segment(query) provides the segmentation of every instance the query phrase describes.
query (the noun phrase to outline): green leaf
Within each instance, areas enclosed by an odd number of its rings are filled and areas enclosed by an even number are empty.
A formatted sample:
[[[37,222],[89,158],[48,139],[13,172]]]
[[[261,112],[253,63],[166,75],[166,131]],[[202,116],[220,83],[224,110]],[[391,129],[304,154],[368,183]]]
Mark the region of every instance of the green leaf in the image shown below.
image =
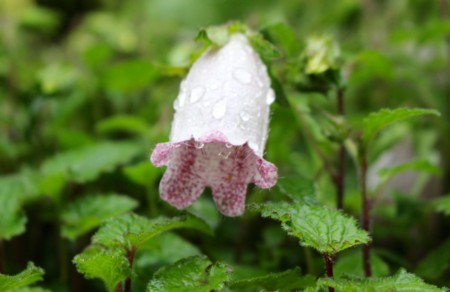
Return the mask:
[[[357,292],[361,292],[368,291],[366,292],[379,291],[425,291],[429,292],[436,291],[446,291],[445,289],[441,289],[433,285],[428,284],[414,274],[408,273],[405,270],[401,269],[397,274],[391,277],[360,279],[335,279],[325,278],[319,279],[318,284],[324,287],[332,287],[340,291]]]
[[[383,109],[375,113],[370,114],[363,122],[363,144],[368,145],[378,132],[388,126],[416,116],[431,114],[438,116],[441,114],[438,111],[430,109],[412,108],[399,108],[394,110],[388,109]]]
[[[280,46],[285,52],[289,56],[294,56],[298,54],[299,48],[299,41],[296,36],[295,33],[291,27],[283,23],[276,23],[264,27],[261,31],[265,38],[274,43]]]
[[[285,272],[274,273],[267,275],[253,278],[234,281],[229,284],[229,287],[237,291],[282,291],[295,290],[302,289],[315,284],[315,280],[313,276],[309,275],[305,276],[302,276],[300,268],[295,268],[295,269],[284,271]]]
[[[427,160],[415,160],[408,162],[389,168],[385,168],[380,170],[379,174],[383,179],[387,180],[397,175],[406,171],[418,171],[428,173],[435,175],[441,175],[441,169]]]
[[[450,195],[446,195],[446,196],[441,197],[433,201],[433,205],[436,211],[444,214],[445,215],[450,216]]]
[[[211,228],[202,220],[189,214],[171,218],[160,217],[155,219],[148,219],[144,217],[133,214],[127,214],[107,221],[97,232],[93,238],[93,243],[104,245],[110,247],[121,247],[127,250],[136,249],[147,241],[160,234],[167,231],[180,228],[190,228],[199,230],[206,233],[211,234]]]
[[[62,227],[62,235],[70,240],[74,240],[81,235],[99,226],[104,221],[108,219],[122,214],[128,212],[137,207],[138,202],[128,197],[115,194],[105,195],[85,196],[68,205],[63,212],[62,217],[63,226]]]
[[[124,174],[132,181],[137,184],[147,187],[153,185],[156,179],[160,177],[161,173],[160,168],[156,168],[152,166],[152,165],[148,160],[124,167],[123,170]]]
[[[100,121],[96,126],[96,131],[103,134],[107,133],[124,132],[139,135],[145,135],[148,133],[149,129],[147,122],[143,119],[135,116],[120,115],[116,115]]]
[[[15,174],[6,176],[0,176],[0,196],[4,195],[9,196],[19,197],[22,201],[26,202],[30,200],[34,199],[39,196],[37,181],[38,177],[35,172],[28,170],[24,170]]]
[[[12,291],[16,291],[16,289],[21,288],[42,280],[43,279],[44,271],[42,268],[37,267],[31,262],[29,262],[26,269],[18,274],[14,275],[8,275],[0,274],[0,291],[5,292]]]
[[[104,172],[110,172],[120,165],[128,162],[137,155],[141,151],[141,147],[135,143],[125,142],[103,142],[80,149],[72,150],[58,154],[43,163],[41,170],[43,178],[41,186],[46,186],[43,191],[59,192],[65,181],[74,181],[80,183],[85,183],[94,180]],[[53,182],[59,184],[56,188],[51,189]]]
[[[118,249],[109,249],[98,246],[90,246],[80,254],[73,259],[73,263],[75,264],[78,271],[88,279],[101,279],[104,283],[108,291],[113,292],[118,284],[122,281],[132,276],[132,271],[123,250]]]
[[[445,271],[450,267],[450,239],[448,239],[441,244],[430,252],[423,261],[421,261],[416,270],[416,273],[422,277],[432,280],[436,280],[440,278]]]
[[[340,253],[335,264],[334,269],[334,276],[339,278],[340,276],[349,275],[355,276],[364,277],[364,272],[363,263],[361,257],[361,249],[353,249],[355,250],[350,250]],[[381,277],[389,275],[390,272],[389,267],[375,252],[372,252],[371,257],[372,275],[375,277]]]
[[[153,278],[148,284],[147,291],[151,292],[166,291],[199,292],[206,292],[223,289],[226,281],[228,281],[230,269],[227,265],[220,263],[212,264],[206,256],[196,256],[183,259],[171,265],[163,267],[155,273]]]
[[[282,57],[282,55],[280,51],[273,44],[266,40],[265,40],[261,34],[254,34],[250,36],[249,35],[249,40],[252,46],[260,56],[263,60],[268,61]]]
[[[291,235],[300,239],[301,246],[312,247],[321,253],[325,253],[333,255],[343,250],[356,245],[368,243],[370,239],[366,231],[359,229],[354,219],[337,210],[319,206],[312,206],[306,205],[300,202],[290,203],[283,202],[279,203],[269,203],[262,205],[256,206],[256,209],[260,210],[263,217],[268,217],[282,222],[282,227]]]
[[[326,71],[339,69],[341,61],[341,54],[340,49],[337,43],[329,36],[311,36],[307,41],[307,45],[304,54],[306,58],[306,65],[305,70],[306,74],[321,74],[326,72]]]
[[[19,235],[25,232],[25,227],[27,219],[21,209],[21,197],[17,196],[5,194],[0,194],[0,240],[8,240],[15,236]]]
[[[311,205],[318,205],[314,183],[308,180],[300,178],[291,178],[283,178],[279,179],[277,185],[281,192],[285,194],[293,200],[305,203]]]

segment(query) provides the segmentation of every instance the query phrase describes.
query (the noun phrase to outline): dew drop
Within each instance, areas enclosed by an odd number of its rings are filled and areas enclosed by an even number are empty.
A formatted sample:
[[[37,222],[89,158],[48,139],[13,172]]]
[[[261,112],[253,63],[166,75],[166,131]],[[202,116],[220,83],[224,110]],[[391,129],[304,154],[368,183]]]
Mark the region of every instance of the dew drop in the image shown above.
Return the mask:
[[[241,120],[245,122],[249,121],[250,117],[249,113],[245,111],[241,111],[240,114],[240,118],[243,119]]]
[[[202,86],[196,86],[190,93],[190,102],[193,103],[197,102],[198,101],[202,98],[205,93],[205,88]]]
[[[222,101],[220,101],[214,105],[212,112],[213,117],[217,119],[221,119],[225,115],[226,109],[226,103],[223,99]]]
[[[225,146],[227,148],[231,148],[234,146],[232,144],[228,143],[226,143]]]
[[[181,92],[178,97],[178,105],[180,108],[184,106],[186,99],[186,94],[183,92]]]
[[[238,68],[233,71],[233,77],[238,81],[243,84],[248,84],[250,83],[252,78],[251,74],[247,71],[241,68]]]
[[[204,143],[197,141],[194,142],[194,147],[197,149],[202,149],[204,147]]]
[[[273,90],[274,89],[269,89],[269,90],[266,96],[266,103],[269,105],[273,103],[275,99],[275,94]]]

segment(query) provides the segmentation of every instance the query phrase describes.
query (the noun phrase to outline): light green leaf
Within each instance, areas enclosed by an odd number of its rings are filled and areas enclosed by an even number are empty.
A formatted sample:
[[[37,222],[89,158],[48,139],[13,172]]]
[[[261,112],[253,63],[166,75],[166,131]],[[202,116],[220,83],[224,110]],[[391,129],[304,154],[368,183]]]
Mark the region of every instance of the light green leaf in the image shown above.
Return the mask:
[[[29,262],[26,269],[18,274],[14,275],[8,275],[0,274],[0,291],[5,292],[12,291],[16,291],[16,289],[23,288],[29,285],[42,280],[43,279],[44,271],[42,268],[36,267],[33,263]]]
[[[0,196],[4,195],[18,197],[25,202],[34,199],[39,196],[37,184],[38,177],[35,172],[29,170],[25,170],[18,173],[12,175],[4,176],[0,176]]]
[[[80,254],[73,259],[73,263],[75,264],[78,271],[88,279],[101,279],[104,283],[108,291],[113,292],[118,284],[118,283],[132,276],[132,271],[128,261],[123,250],[117,249],[109,249],[98,246],[90,246]]]
[[[147,161],[140,162],[136,164],[126,166],[123,169],[124,174],[132,181],[137,184],[147,187],[154,184],[155,180],[160,176],[161,172],[160,168],[153,167],[150,162],[146,160]]]
[[[329,70],[338,69],[340,65],[340,61],[341,55],[340,49],[337,43],[329,36],[311,36],[307,41],[307,45],[306,49],[304,53],[306,57],[306,65],[305,72],[308,74],[321,74]]]
[[[279,58],[282,56],[281,52],[271,43],[269,41],[265,40],[261,34],[254,34],[250,36],[249,35],[249,40],[252,46],[258,53],[262,59],[268,61]]]
[[[103,173],[112,171],[119,165],[126,163],[136,156],[141,151],[141,147],[137,144],[128,142],[103,142],[80,149],[72,150],[58,154],[43,163],[41,170],[44,178],[40,185],[51,184],[55,177],[58,178],[57,182],[60,186],[53,191],[58,192],[63,185],[63,181],[74,181],[80,183],[85,183],[94,180]]]
[[[315,187],[313,182],[305,179],[293,178],[283,178],[279,179],[277,185],[281,192],[285,194],[293,200],[305,203],[305,204],[316,205],[318,204]]]
[[[234,281],[229,284],[229,287],[237,291],[286,291],[302,289],[315,284],[315,279],[312,275],[303,276],[299,267],[294,269],[285,271],[284,272],[274,273],[267,275],[253,278]]]
[[[444,214],[445,215],[450,216],[450,195],[446,195],[446,196],[441,197],[433,201],[433,205],[436,211]]]
[[[122,216],[111,219],[102,226],[93,237],[93,243],[95,243],[110,247],[122,247],[127,250],[134,248],[136,249],[150,239],[162,233],[173,229],[184,228],[190,228],[199,230],[206,233],[211,234],[211,229],[205,222],[200,219],[189,214],[171,218],[160,217],[155,219],[148,219],[144,217],[133,214],[127,214]]]
[[[263,217],[268,217],[282,222],[282,227],[291,235],[300,239],[301,246],[312,247],[321,253],[325,253],[333,255],[343,250],[356,245],[368,243],[370,239],[366,231],[359,229],[354,219],[337,210],[319,206],[310,206],[300,202],[290,203],[282,202],[280,203],[269,203],[262,205],[256,206],[256,209],[260,210]]]
[[[423,261],[421,261],[416,270],[416,273],[422,277],[432,280],[436,280],[440,278],[445,271],[450,267],[450,239],[447,240],[431,251],[426,257]]]
[[[25,232],[25,227],[27,219],[21,209],[21,197],[17,196],[5,194],[0,194],[0,240],[8,240],[15,236],[19,235]]]
[[[103,120],[96,124],[96,131],[103,134],[108,133],[121,132],[125,132],[138,135],[146,135],[149,131],[149,127],[146,121],[136,116],[118,115],[114,115],[116,116],[109,117]]]
[[[68,205],[62,215],[62,235],[70,240],[74,240],[81,235],[99,226],[104,221],[108,219],[122,214],[128,212],[137,207],[138,202],[126,196],[114,194],[105,195],[85,196]]]
[[[212,264],[206,256],[196,256],[183,259],[171,265],[162,268],[156,272],[153,278],[149,283],[147,287],[148,292],[170,291],[197,292],[208,292],[214,290],[219,290],[224,288],[224,283],[228,281],[230,269],[227,265],[220,263]]]
[[[406,171],[418,171],[427,173],[435,175],[441,175],[441,169],[427,160],[415,160],[408,162],[389,168],[385,168],[380,170],[379,174],[381,178],[387,180],[397,175]]]
[[[360,279],[335,279],[325,278],[319,279],[318,284],[324,287],[332,287],[339,291],[357,292],[388,291],[421,291],[425,292],[440,291],[446,291],[445,289],[441,289],[433,285],[428,284],[414,274],[408,273],[405,270],[401,269],[397,274],[391,277]]]
[[[399,108],[394,110],[388,109],[383,109],[375,113],[370,114],[364,121],[363,128],[363,143],[367,146],[377,133],[383,129],[388,126],[416,116],[423,115],[432,114],[440,117],[440,113],[438,111],[430,109],[412,108]]]

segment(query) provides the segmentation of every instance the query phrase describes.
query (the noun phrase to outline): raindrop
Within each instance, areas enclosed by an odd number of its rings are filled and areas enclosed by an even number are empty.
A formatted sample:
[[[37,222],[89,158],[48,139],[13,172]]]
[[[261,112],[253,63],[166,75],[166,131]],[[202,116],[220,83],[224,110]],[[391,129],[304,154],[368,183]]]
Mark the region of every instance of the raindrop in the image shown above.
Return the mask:
[[[228,143],[226,143],[225,146],[227,148],[231,148],[234,146],[232,144]]]
[[[241,111],[240,114],[240,118],[245,122],[249,121],[250,117],[249,113],[245,111]]]
[[[179,107],[183,107],[185,103],[186,99],[186,94],[183,92],[181,92],[178,97],[178,105]]]
[[[190,94],[190,102],[193,103],[194,103],[201,99],[205,93],[205,88],[202,86],[198,86],[193,89],[192,90]]]
[[[225,116],[226,108],[226,104],[225,100],[222,100],[215,104],[213,108],[212,114],[214,118],[219,119],[223,118],[224,114]]]
[[[269,105],[273,103],[275,99],[275,94],[273,90],[274,89],[269,89],[269,90],[266,96],[266,103]]]
[[[233,71],[233,77],[238,81],[243,84],[248,84],[250,83],[252,78],[251,74],[247,71],[241,68],[238,68]]]

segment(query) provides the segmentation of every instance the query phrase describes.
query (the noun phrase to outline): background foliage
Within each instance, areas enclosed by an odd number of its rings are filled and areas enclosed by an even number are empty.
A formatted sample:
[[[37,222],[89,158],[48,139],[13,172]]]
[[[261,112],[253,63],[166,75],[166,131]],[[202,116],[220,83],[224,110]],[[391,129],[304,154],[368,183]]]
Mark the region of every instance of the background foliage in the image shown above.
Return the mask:
[[[133,277],[133,291],[163,291],[176,288],[168,279],[183,280],[174,265],[191,269],[191,291],[218,289],[245,291],[314,287],[316,277],[320,287],[331,286],[348,291],[394,283],[425,285],[418,277],[438,286],[450,286],[450,200],[446,194],[450,194],[450,26],[448,1],[406,0],[387,1],[363,0],[322,1],[156,0],[115,1],[0,0],[0,271],[0,284],[7,291],[42,291],[28,286],[41,279],[40,286],[53,291],[91,291],[114,290],[120,281]],[[270,190],[250,189],[247,200],[255,206],[241,218],[225,218],[217,212],[208,193],[189,208],[190,215],[177,211],[159,199],[158,184],[163,171],[150,165],[147,158],[154,144],[168,140],[174,102],[182,75],[202,45],[194,40],[201,28],[224,23],[239,19],[272,42],[279,51],[265,51],[285,95],[277,89],[277,103],[272,106],[271,130],[266,152],[267,159],[277,165],[281,177],[279,186]],[[309,234],[307,221],[283,217],[284,203],[260,204],[266,201],[296,201],[290,214],[324,216],[323,230],[330,230],[332,222],[341,222],[352,231],[362,212],[358,178],[358,156],[355,143],[364,131],[362,143],[369,143],[367,183],[372,207],[372,264],[374,276],[393,276],[381,284],[375,280],[326,279],[322,255],[307,247],[329,252],[331,247],[316,247],[314,242],[324,243],[320,235]],[[349,246],[369,241],[366,234],[355,228],[352,244],[342,244],[336,250],[344,250],[335,260],[335,275],[364,276],[359,248]],[[344,211],[349,215],[329,209],[336,206],[334,181],[327,173],[327,164],[336,165],[339,144],[344,142],[349,155],[346,164]],[[426,116],[394,124],[380,132],[386,123],[424,112],[397,111],[393,116],[382,111],[381,125],[376,115],[366,116],[383,108],[436,108],[441,117]],[[345,90],[345,119],[336,110],[335,87]],[[126,260],[131,252],[134,258],[133,270]],[[282,223],[262,218],[255,210]]]

